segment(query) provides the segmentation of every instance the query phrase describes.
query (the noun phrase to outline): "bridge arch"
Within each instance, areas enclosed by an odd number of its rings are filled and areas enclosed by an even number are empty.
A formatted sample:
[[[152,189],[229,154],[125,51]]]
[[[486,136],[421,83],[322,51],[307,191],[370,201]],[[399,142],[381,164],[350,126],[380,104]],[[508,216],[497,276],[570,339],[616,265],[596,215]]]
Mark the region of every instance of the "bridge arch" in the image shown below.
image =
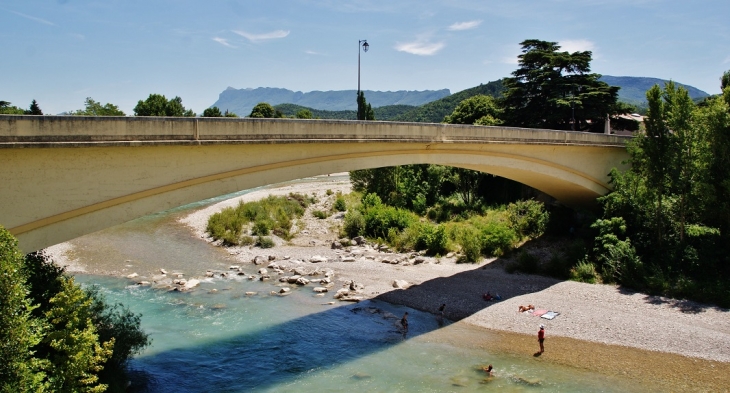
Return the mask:
[[[412,164],[438,164],[477,170],[511,179],[540,190],[569,205],[589,205],[610,190],[607,174],[612,167],[620,167],[627,156],[624,146],[625,138],[595,134],[493,127],[458,126],[434,124],[312,120],[133,118],[101,118],[2,116],[0,120],[0,158],[8,169],[0,172],[0,182],[10,186],[0,189],[0,223],[18,237],[22,250],[29,252],[152,213],[245,189],[317,175],[378,167]]]

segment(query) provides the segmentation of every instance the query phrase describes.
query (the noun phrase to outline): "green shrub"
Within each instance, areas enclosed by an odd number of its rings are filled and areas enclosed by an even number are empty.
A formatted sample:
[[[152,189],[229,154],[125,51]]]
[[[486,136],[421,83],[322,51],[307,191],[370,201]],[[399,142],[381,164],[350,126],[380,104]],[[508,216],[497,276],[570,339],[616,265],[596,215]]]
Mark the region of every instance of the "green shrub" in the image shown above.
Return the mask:
[[[212,215],[209,219],[206,230],[214,239],[221,240],[226,244],[235,245],[241,244],[243,233],[243,228],[253,222],[252,235],[259,236],[265,236],[273,233],[285,239],[289,239],[293,219],[302,216],[306,207],[312,202],[312,198],[299,194],[292,193],[285,197],[277,197],[271,196],[259,201],[245,203],[241,202],[236,208],[225,208],[220,212]]]
[[[523,237],[534,238],[541,236],[544,232],[549,220],[549,214],[545,209],[543,203],[533,200],[527,200],[525,201],[518,201],[514,203],[510,203],[507,207],[507,215],[511,226],[519,236]]]
[[[581,261],[575,266],[570,270],[570,280],[588,283],[596,283],[599,277],[594,264],[584,260]]]
[[[336,211],[343,212],[347,210],[347,207],[346,202],[344,197],[340,194],[336,198],[333,206]]]
[[[334,193],[331,189],[327,189],[326,191],[326,195],[329,196],[333,195]]]
[[[444,225],[436,225],[427,224],[421,225],[414,226],[420,229],[415,240],[415,250],[426,250],[428,255],[444,255],[448,250],[448,238],[445,227]]]
[[[513,229],[504,224],[491,222],[479,228],[480,243],[482,247],[482,254],[486,256],[500,256],[512,250],[517,239],[517,235]]]
[[[471,228],[463,231],[459,234],[457,241],[461,248],[465,262],[476,262],[480,260],[482,255],[481,256],[482,245],[480,240],[479,233],[475,230]]]
[[[316,210],[312,212],[313,216],[319,219],[325,219],[329,216],[328,215],[325,211],[320,210]]]
[[[373,207],[378,207],[382,205],[382,201],[380,197],[376,194],[374,193],[370,193],[365,195],[364,195],[361,202],[362,204],[362,209],[366,210]]]
[[[365,223],[364,235],[375,238],[380,237],[386,239],[388,238],[388,232],[390,228],[394,228],[399,231],[403,230],[416,221],[414,214],[406,210],[396,208],[381,204],[377,204],[366,209],[363,215]]]
[[[573,265],[569,261],[565,256],[561,256],[560,254],[554,253],[550,259],[547,263],[544,268],[544,273],[549,276],[561,279],[566,279],[570,277],[570,270]]]
[[[346,213],[344,218],[343,229],[346,236],[352,238],[363,235],[365,231],[365,219],[360,211],[356,210],[351,210]]]
[[[255,238],[251,236],[245,235],[243,236],[241,236],[239,240],[239,245],[244,246],[250,246],[255,244]]]
[[[259,236],[257,240],[256,245],[261,248],[273,248],[275,245],[274,240],[269,237],[263,236]]]

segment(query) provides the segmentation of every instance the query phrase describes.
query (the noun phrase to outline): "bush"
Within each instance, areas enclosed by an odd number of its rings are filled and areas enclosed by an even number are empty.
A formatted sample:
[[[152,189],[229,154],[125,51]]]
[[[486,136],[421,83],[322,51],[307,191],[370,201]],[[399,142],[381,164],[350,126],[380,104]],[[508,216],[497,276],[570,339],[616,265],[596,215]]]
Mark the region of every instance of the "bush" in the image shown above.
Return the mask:
[[[491,222],[479,229],[480,243],[482,247],[482,254],[486,256],[500,256],[510,251],[514,246],[517,239],[517,235],[513,229],[503,224]]]
[[[514,203],[510,203],[507,208],[507,216],[511,226],[519,236],[526,237],[534,239],[540,236],[544,233],[546,227],[549,220],[549,214],[545,209],[543,203],[533,200],[528,200],[524,201],[518,201]]]
[[[327,189],[326,191],[326,195],[329,196],[333,195],[334,193],[331,189]]]
[[[346,202],[344,197],[340,194],[341,195],[338,195],[335,201],[333,206],[336,211],[343,212],[347,210],[347,207]]]
[[[539,271],[539,259],[535,256],[523,250],[517,257],[517,265],[520,271],[529,274],[537,274]]]
[[[255,245],[261,248],[273,248],[275,245],[274,241],[269,237],[263,236],[259,236]]]
[[[413,213],[406,210],[396,208],[380,204],[370,206],[363,213],[365,225],[364,230],[364,235],[375,238],[379,238],[387,239],[390,227],[400,231],[410,226],[416,219]],[[362,204],[365,205],[365,200]]]
[[[352,210],[347,212],[344,218],[343,229],[347,237],[354,238],[354,237],[363,235],[365,231],[365,220],[361,212],[356,210]]]
[[[265,236],[273,233],[285,239],[289,239],[293,219],[302,216],[306,207],[312,202],[312,198],[304,195],[292,193],[285,197],[276,197],[272,196],[256,202],[241,203],[235,208],[226,208],[210,217],[206,231],[215,239],[220,240],[229,245],[241,245],[244,227],[253,222],[251,234],[255,236]]]
[[[325,211],[320,210],[316,210],[312,212],[312,213],[315,218],[321,219],[325,219],[329,216],[328,215]]]
[[[584,260],[581,261],[575,266],[570,270],[570,279],[574,281],[589,283],[596,283],[599,277],[594,264]]]
[[[460,246],[464,256],[463,258],[465,262],[476,262],[480,260],[482,256],[481,254],[482,246],[480,239],[479,234],[476,230],[470,228],[461,232],[458,237],[457,241]]]
[[[444,225],[434,225],[426,224],[415,226],[420,229],[415,240],[415,250],[426,250],[427,254],[432,255],[444,255],[447,251],[448,239]]]

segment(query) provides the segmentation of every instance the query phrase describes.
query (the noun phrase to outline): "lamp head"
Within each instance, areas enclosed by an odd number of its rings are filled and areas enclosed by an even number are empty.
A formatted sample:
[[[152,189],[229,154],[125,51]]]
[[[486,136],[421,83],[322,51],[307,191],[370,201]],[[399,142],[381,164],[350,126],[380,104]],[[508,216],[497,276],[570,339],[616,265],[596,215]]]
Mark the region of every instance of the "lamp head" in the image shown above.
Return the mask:
[[[367,41],[363,41],[365,42],[362,44],[363,51],[366,52],[368,51],[369,47],[369,45]]]

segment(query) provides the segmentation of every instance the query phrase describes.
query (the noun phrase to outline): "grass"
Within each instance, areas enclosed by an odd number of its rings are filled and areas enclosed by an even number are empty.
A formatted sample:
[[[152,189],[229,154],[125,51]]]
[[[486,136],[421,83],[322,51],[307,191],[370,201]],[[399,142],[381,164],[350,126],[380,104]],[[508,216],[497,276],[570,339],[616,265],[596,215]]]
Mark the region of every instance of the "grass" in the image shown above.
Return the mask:
[[[293,220],[302,216],[307,206],[313,202],[313,198],[305,195],[292,193],[286,196],[270,196],[259,201],[245,203],[241,202],[237,207],[226,208],[210,217],[206,228],[207,232],[216,240],[222,240],[225,245],[250,245],[253,241],[252,236],[260,236],[257,245],[261,243],[261,237],[273,234],[289,241],[292,236],[290,232]]]

